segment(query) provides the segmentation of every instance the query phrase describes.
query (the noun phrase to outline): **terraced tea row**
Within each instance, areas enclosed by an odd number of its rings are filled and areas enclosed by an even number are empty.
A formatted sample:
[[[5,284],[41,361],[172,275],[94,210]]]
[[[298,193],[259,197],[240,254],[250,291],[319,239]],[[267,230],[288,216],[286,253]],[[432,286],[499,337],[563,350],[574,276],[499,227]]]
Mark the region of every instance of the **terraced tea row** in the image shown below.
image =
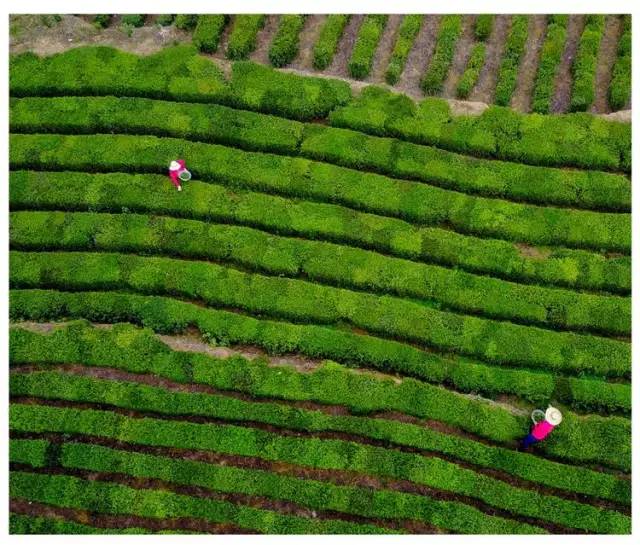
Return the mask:
[[[310,439],[285,436],[251,428],[214,424],[196,424],[183,421],[125,417],[112,412],[15,404],[11,407],[11,425],[16,431],[33,432],[51,432],[95,435],[138,444],[207,450],[227,454],[258,457],[322,469],[349,470],[377,476],[405,480],[447,490],[479,499],[485,503],[521,514],[584,529],[608,532],[628,532],[629,518],[614,511],[597,510],[593,507],[516,488],[502,482],[453,465],[437,458],[428,458],[406,453],[334,439]],[[449,478],[452,470],[458,477],[454,482]]]
[[[249,384],[243,387],[249,394],[274,397],[291,396],[295,399],[313,399],[333,404],[344,404],[359,411],[398,410],[418,417],[438,420],[501,443],[508,443],[519,437],[529,424],[526,415],[518,416],[499,406],[493,406],[415,380],[404,380],[399,387],[384,382],[372,382],[371,377],[358,377],[340,369],[327,369],[311,376],[300,385],[303,376],[272,372],[259,368],[258,386]],[[269,330],[269,322],[243,319],[237,315],[202,309],[199,317],[193,311],[188,322],[197,327],[211,339],[215,333],[223,344],[258,344],[275,354],[297,351],[310,356],[330,357],[343,348],[350,349],[347,337],[332,350],[331,337],[320,337],[325,331],[308,327],[298,331],[297,345],[284,343],[283,332],[288,333],[285,323]],[[630,420],[617,417],[602,418],[597,416],[574,417],[569,413],[566,424],[542,447],[548,453],[572,460],[595,460],[617,467],[628,468],[630,463],[628,439],[630,431]],[[82,307],[82,296],[78,302],[79,310],[72,308],[73,298],[57,294],[58,316],[85,317],[111,322],[126,320],[150,325],[159,331],[175,331],[187,325],[166,325],[169,314],[179,303],[167,301],[157,318],[150,314],[160,305],[159,298],[147,299],[146,313],[140,309],[144,303],[138,298],[139,308],[124,309],[125,297],[111,296],[119,306],[119,317],[103,305],[94,311],[88,306]],[[80,361],[100,366],[100,358],[86,341],[81,342],[82,352],[75,357],[69,355],[68,346],[59,356],[60,344],[55,343],[48,348],[38,348],[39,357],[34,356],[30,347],[35,339],[27,334],[27,348],[12,352],[12,360],[19,362],[50,362]],[[210,371],[184,370],[183,363],[168,374],[166,364],[144,363],[140,356],[128,355],[136,364],[126,370],[148,370],[180,382],[195,380],[223,389],[235,388],[232,384],[212,378],[215,374]],[[25,292],[14,292],[12,303],[12,317],[18,319],[51,318],[44,313],[28,315],[25,311]],[[247,376],[241,377],[247,366],[238,364],[237,373],[232,374],[238,384],[247,384]],[[246,329],[251,325],[261,331],[240,338],[238,329],[242,326]],[[107,294],[90,294],[88,300],[95,308]],[[34,303],[42,306],[47,292],[38,292]],[[318,348],[315,353],[308,348],[314,332]],[[110,355],[101,359],[112,364],[119,359]],[[291,389],[292,381],[298,384],[294,392],[287,394]],[[593,383],[593,393],[599,393],[598,383]],[[373,397],[367,395],[375,386],[377,395]],[[252,369],[249,375],[257,377],[257,369]],[[162,317],[166,324],[157,324],[158,317]],[[391,355],[391,347],[385,346],[387,354]],[[224,317],[228,322],[218,325]],[[277,392],[277,385],[281,386],[282,393]],[[188,310],[183,303],[182,313]],[[358,354],[352,351],[351,357]]]
[[[239,146],[246,149],[297,155],[353,168],[373,170],[399,178],[413,179],[459,191],[538,203],[546,203],[607,210],[627,209],[630,205],[630,183],[623,176],[604,173],[569,171],[468,158],[433,148],[371,136],[347,130],[283,120],[254,113],[232,110],[222,106],[185,104],[134,98],[127,99],[74,97],[70,98],[28,98],[12,100],[11,129],[15,132],[30,132],[85,133],[116,132],[177,137]]]
[[[10,94],[15,97],[69,95],[92,95],[135,96],[222,104],[300,120],[309,120],[328,117],[331,124],[383,136],[399,137],[423,144],[439,146],[454,151],[529,163],[555,166],[572,165],[581,167],[630,171],[631,153],[631,132],[629,124],[609,121],[587,114],[556,116],[523,115],[507,108],[491,107],[478,117],[452,116],[447,102],[437,99],[426,99],[418,104],[407,97],[373,86],[365,88],[359,97],[353,97],[349,86],[340,80],[306,77],[275,71],[259,65],[243,62],[233,63],[230,81],[226,80],[217,65],[206,58],[195,56],[192,48],[182,46],[165,49],[156,55],[140,57],[109,48],[77,48],[52,57],[40,58],[30,54],[11,57]],[[90,81],[83,75],[88,72],[93,73]]]
[[[385,533],[384,529],[371,525],[363,525],[340,521],[315,520],[293,515],[286,515],[263,509],[258,509],[224,501],[198,498],[166,491],[143,488],[139,489],[113,483],[94,481],[63,475],[51,475],[12,470],[10,481],[10,496],[51,505],[79,509],[90,508],[93,512],[120,515],[132,515],[154,518],[195,517],[214,523],[232,522],[242,528],[268,534],[313,534],[317,533],[340,534],[345,533],[356,534]]]
[[[463,312],[522,323],[562,329],[589,330],[616,335],[630,335],[631,315],[627,298],[611,296],[584,294],[563,290],[521,285],[435,266],[414,263],[334,244],[273,236],[254,229],[161,217],[151,218],[145,215],[42,212],[11,212],[10,247],[19,250],[92,250],[114,252],[153,254],[229,262],[266,274],[308,279],[318,283],[377,293],[435,301],[442,309]]]
[[[144,136],[106,135],[75,136],[13,134],[10,138],[10,159],[12,169],[85,170],[94,172],[117,171],[159,173],[170,157],[178,155],[189,158],[193,174],[200,179],[312,200],[336,203],[365,211],[404,219],[421,224],[447,224],[464,233],[539,244],[553,244],[574,247],[630,251],[630,215],[536,206],[467,195],[420,183],[404,181],[301,158],[242,151],[217,145],[196,143],[179,139]]]
[[[104,369],[110,380],[92,378],[91,368],[58,364],[59,372],[35,371],[32,361],[26,369],[14,363],[14,371],[11,375],[11,395],[17,397],[24,396],[87,403],[141,411],[157,415],[190,417],[199,416],[249,425],[266,424],[273,430],[294,430],[321,437],[338,437],[361,443],[380,445],[406,452],[418,452],[443,459],[520,486],[526,481],[542,484],[537,489],[550,496],[563,491],[580,502],[586,501],[581,495],[570,495],[565,492],[575,492],[627,505],[630,501],[629,482],[613,476],[516,452],[494,445],[484,445],[475,438],[460,437],[432,430],[421,422],[410,424],[394,418],[372,418],[334,413],[334,409],[314,403],[312,409],[303,409],[293,402],[309,397],[291,387],[294,379],[301,379],[298,372],[289,373],[288,383],[277,377],[284,388],[274,393],[277,399],[285,398],[289,403],[266,401],[250,402],[220,394],[218,389],[184,388],[179,384],[190,384],[183,376],[178,383],[158,378],[168,376],[169,372],[161,368],[154,382],[162,387],[146,386],[150,376],[119,372],[108,365],[111,360],[95,363]],[[262,362],[253,363],[237,356],[233,361],[199,358],[194,360],[193,382],[214,385],[226,382],[225,388],[239,389],[226,378],[238,375],[238,369],[228,369],[235,363],[245,371],[261,374],[264,380],[249,388],[240,388],[254,394],[268,379],[268,374],[279,374],[278,369],[265,368]],[[353,382],[354,373],[326,365],[316,373],[313,399],[339,401],[350,410],[355,412],[354,402],[342,393],[331,396],[326,387],[341,375]],[[595,419],[570,415],[569,426],[574,437],[584,433],[584,424],[594,423]],[[477,412],[499,423],[486,404],[476,403]],[[149,371],[161,367],[155,361],[144,365]],[[434,389],[429,395],[432,404],[438,396]],[[131,369],[132,365],[118,361],[115,365]],[[384,392],[385,384],[379,381],[378,389]],[[48,364],[41,364],[35,368],[46,369]],[[207,364],[217,367],[200,370]],[[452,408],[456,403],[449,403],[447,408]],[[407,390],[406,386],[394,390]]]
[[[478,358],[491,363],[530,367],[574,373],[582,371],[600,376],[629,377],[631,346],[628,342],[567,332],[558,332],[437,310],[433,305],[386,296],[379,296],[292,279],[260,275],[210,263],[179,261],[167,258],[145,257],[123,254],[71,252],[35,253],[12,251],[11,256],[10,286],[15,289],[36,288],[51,288],[82,291],[103,290],[107,291],[130,290],[141,294],[174,296],[203,302],[214,307],[243,309],[248,312],[305,323],[335,325],[344,323],[381,336],[399,339]],[[324,301],[320,307],[315,301]]]
[[[531,255],[513,243],[462,235],[442,228],[416,227],[397,219],[372,215],[336,205],[299,201],[191,180],[188,190],[179,195],[167,184],[165,178],[157,175],[93,174],[74,172],[41,172],[11,171],[10,176],[10,203],[13,210],[29,209],[60,210],[100,210],[120,213],[124,210],[141,213],[249,226],[274,234],[301,237],[359,247],[402,258],[452,266],[472,272],[488,274],[509,280],[595,290],[606,290],[626,295],[631,291],[631,262],[628,256],[612,257],[578,250],[562,249],[531,248]]]

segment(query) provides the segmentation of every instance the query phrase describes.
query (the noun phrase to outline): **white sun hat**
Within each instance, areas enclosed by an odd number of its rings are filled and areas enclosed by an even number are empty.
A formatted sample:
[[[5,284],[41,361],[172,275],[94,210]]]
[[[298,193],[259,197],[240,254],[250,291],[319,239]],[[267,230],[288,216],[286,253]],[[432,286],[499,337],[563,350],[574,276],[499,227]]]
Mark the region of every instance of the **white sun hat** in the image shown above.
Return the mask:
[[[179,170],[181,167],[180,163],[179,163],[175,160],[170,163],[169,168],[171,170]]]
[[[545,418],[548,422],[554,426],[559,425],[562,421],[562,413],[556,408],[550,405],[545,412]]]

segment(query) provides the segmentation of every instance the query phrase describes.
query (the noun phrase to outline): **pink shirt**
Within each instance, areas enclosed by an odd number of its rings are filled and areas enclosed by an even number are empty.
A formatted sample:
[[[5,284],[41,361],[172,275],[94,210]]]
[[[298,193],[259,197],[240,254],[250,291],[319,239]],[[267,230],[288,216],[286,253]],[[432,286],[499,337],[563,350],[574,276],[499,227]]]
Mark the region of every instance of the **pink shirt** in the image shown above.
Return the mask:
[[[169,169],[169,176],[172,182],[177,188],[181,186],[180,182],[179,175],[182,172],[186,169],[185,162],[182,158],[176,161],[180,164],[180,168],[176,170]]]
[[[531,433],[535,438],[539,440],[543,440],[555,427],[547,421],[543,420],[535,425],[532,430]]]

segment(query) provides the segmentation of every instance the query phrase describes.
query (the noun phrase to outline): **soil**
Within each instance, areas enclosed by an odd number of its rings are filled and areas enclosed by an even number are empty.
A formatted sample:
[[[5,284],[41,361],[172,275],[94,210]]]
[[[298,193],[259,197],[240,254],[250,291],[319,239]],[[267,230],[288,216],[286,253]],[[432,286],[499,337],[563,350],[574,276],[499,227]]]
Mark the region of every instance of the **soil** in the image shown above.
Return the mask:
[[[608,100],[608,90],[612,75],[613,65],[615,64],[618,42],[622,31],[622,22],[619,16],[615,15],[610,15],[606,17],[604,34],[600,44],[597,62],[595,85],[595,94],[594,101],[590,110],[593,113],[608,113],[611,111]]]
[[[10,498],[10,509],[12,513],[65,520],[100,528],[108,529],[141,528],[153,533],[176,530],[187,533],[208,534],[254,534],[258,533],[227,523],[215,523],[193,518],[145,518],[133,515],[110,515],[93,513],[89,511],[58,507],[37,502],[33,502],[17,498]]]
[[[420,87],[420,81],[426,70],[434,51],[440,20],[440,15],[425,15],[421,28],[415,40],[412,48],[409,54],[403,71],[395,88],[397,91],[402,92],[415,99],[423,99],[424,95]]]
[[[563,53],[560,64],[557,68],[554,85],[554,93],[551,102],[550,109],[551,113],[565,113],[569,110],[573,83],[572,70],[572,65],[576,55],[580,39],[585,23],[585,15],[570,15],[567,27],[567,36]]]
[[[522,479],[508,473],[460,460],[450,455],[435,451],[431,451],[350,433],[334,431],[320,431],[294,430],[254,421],[234,421],[196,415],[171,415],[163,413],[125,409],[105,404],[84,402],[80,403],[59,400],[28,397],[19,397],[11,400],[16,403],[33,404],[81,409],[106,410],[132,418],[154,418],[162,420],[220,425],[237,425],[253,428],[286,437],[313,438],[344,441],[432,458],[438,458],[481,474],[485,474],[518,487],[535,490],[542,494],[558,496],[575,501],[628,513],[628,508],[610,501],[595,498],[558,489]],[[431,421],[422,421],[401,413],[388,412],[375,415],[375,417],[399,421],[415,425],[422,425],[446,434],[460,435],[460,430],[439,422]],[[115,442],[110,439],[101,439],[101,441]],[[230,458],[225,455],[216,454],[221,457]],[[410,482],[412,486],[421,486]]]
[[[227,22],[224,28],[221,36],[218,48],[211,56],[217,59],[224,60],[226,61],[226,53],[229,40],[233,26],[233,21],[232,19]]]
[[[515,245],[520,255],[526,258],[530,258],[539,260],[543,260],[548,258],[551,254],[553,250],[546,248],[540,248],[524,243],[516,243]]]
[[[249,59],[255,62],[271,66],[270,65],[268,51],[274,36],[278,28],[279,16],[277,15],[267,15],[265,24],[263,28],[259,30],[256,39],[256,49],[250,54]]]
[[[350,19],[346,26],[338,44],[337,50],[330,66],[326,69],[324,73],[329,76],[339,76],[345,78],[349,76],[348,69],[348,62],[352,52],[359,29],[364,19],[364,15],[351,15]]]
[[[443,88],[442,96],[446,98],[454,98],[456,95],[456,89],[458,82],[465,70],[471,53],[475,38],[474,31],[476,16],[472,15],[464,15],[462,22],[462,32],[456,44],[456,48],[453,60],[444,83]]]
[[[516,87],[513,94],[511,102],[511,107],[522,112],[531,112],[531,107],[532,95],[538,66],[541,49],[545,37],[547,24],[545,15],[531,15],[528,31],[528,35],[518,74]]]
[[[313,48],[319,36],[327,17],[326,15],[307,15],[304,26],[300,34],[299,51],[298,55],[290,65],[293,68],[300,70],[313,70]]]
[[[375,53],[371,73],[367,80],[369,83],[385,83],[385,74],[392,51],[395,45],[398,31],[403,18],[403,15],[389,15],[384,31]]]
[[[486,50],[485,61],[480,73],[477,84],[469,96],[469,100],[478,102],[491,103],[493,102],[498,75],[507,36],[511,26],[511,16],[502,14],[495,16],[492,32],[486,43]]]
[[[191,42],[191,33],[180,30],[173,25],[165,27],[154,24],[132,29],[130,37],[116,20],[107,29],[97,29],[85,18],[72,15],[63,15],[60,22],[49,27],[43,24],[40,15],[10,15],[10,23],[12,30],[10,38],[10,53],[19,53],[30,51],[42,56],[55,54],[74,47],[90,45],[107,45],[138,54],[149,54],[154,53],[169,45],[182,42]]]
[[[215,464],[263,470],[304,479],[324,481],[339,485],[358,486],[379,490],[388,489],[404,493],[426,496],[441,501],[457,501],[471,506],[489,515],[525,522],[543,528],[553,533],[561,534],[582,532],[538,519],[514,514],[499,508],[494,507],[476,498],[458,494],[407,480],[367,475],[347,470],[319,469],[259,458],[221,454],[213,452],[161,447],[153,447],[124,443],[111,439],[83,436],[65,437],[53,434],[27,434],[34,437],[44,437],[54,442],[58,442],[71,439],[77,441],[130,451]],[[154,479],[140,479],[120,474],[99,473],[82,470],[55,468],[38,470],[30,469],[35,472],[54,474],[68,474],[87,479],[115,482],[136,488],[151,488],[168,490],[181,494],[212,498],[309,517],[312,513],[319,518],[338,518],[359,522],[363,521],[362,517],[327,511],[313,512],[302,506],[284,501],[235,493],[231,494],[211,491],[202,487],[177,485]],[[388,521],[365,519],[383,526],[388,525]],[[514,479],[513,484],[519,486],[519,479]]]
[[[632,110],[628,109],[618,111],[606,114],[597,114],[606,119],[613,121],[631,123],[632,115]]]
[[[158,335],[159,339],[170,347],[172,350],[203,353],[218,358],[227,358],[235,356],[241,356],[251,360],[258,358],[262,358],[268,361],[269,365],[280,366],[286,365],[291,366],[302,372],[308,372],[316,369],[322,365],[323,360],[307,358],[296,355],[270,356],[263,350],[254,346],[214,347],[203,341],[199,331],[195,330],[186,335]]]

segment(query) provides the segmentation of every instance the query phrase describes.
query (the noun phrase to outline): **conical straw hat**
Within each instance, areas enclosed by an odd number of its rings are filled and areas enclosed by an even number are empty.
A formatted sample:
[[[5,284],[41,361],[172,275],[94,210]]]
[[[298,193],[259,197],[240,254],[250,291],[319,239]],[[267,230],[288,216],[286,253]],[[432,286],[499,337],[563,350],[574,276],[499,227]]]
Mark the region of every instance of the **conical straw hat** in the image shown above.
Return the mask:
[[[178,170],[182,167],[181,166],[177,161],[172,161],[169,166],[169,169],[172,170]]]
[[[562,421],[562,413],[556,407],[549,406],[545,413],[545,418],[548,422],[554,426],[559,425]]]

